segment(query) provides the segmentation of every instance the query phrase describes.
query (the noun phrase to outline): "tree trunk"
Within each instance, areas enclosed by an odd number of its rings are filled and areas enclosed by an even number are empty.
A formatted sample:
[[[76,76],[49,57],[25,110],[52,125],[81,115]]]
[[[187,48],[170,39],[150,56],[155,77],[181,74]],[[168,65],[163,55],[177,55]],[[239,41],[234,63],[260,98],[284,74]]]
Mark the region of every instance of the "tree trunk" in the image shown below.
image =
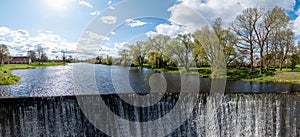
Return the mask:
[[[283,64],[284,60],[281,60],[280,63],[280,72],[282,70],[283,66]]]
[[[254,63],[253,58],[253,48],[251,44],[250,49],[250,72],[249,72],[251,76],[253,73],[253,61]]]
[[[260,70],[259,74],[261,75],[263,72],[263,47],[261,47],[260,54]]]
[[[267,73],[268,71],[270,62],[269,55],[269,44],[267,41],[266,50],[266,60],[265,61],[266,67],[265,68]]]

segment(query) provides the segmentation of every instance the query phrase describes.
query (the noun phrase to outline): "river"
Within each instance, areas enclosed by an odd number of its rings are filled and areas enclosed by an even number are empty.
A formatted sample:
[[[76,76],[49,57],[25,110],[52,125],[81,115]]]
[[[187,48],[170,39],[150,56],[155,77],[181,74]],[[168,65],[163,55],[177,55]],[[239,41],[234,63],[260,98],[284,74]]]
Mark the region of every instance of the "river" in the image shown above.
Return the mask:
[[[20,84],[5,86],[0,86],[1,97],[0,102],[0,136],[104,136],[108,135],[115,136],[168,136],[172,137],[181,136],[199,136],[203,137],[218,136],[296,136],[300,136],[300,96],[294,93],[300,91],[300,86],[286,83],[263,83],[239,81],[226,81],[225,94],[209,94],[211,86],[211,80],[207,78],[200,78],[199,92],[192,92],[180,93],[181,83],[179,74],[159,73],[149,69],[142,69],[117,66],[94,65],[82,63],[35,69],[14,70],[12,73],[21,77]],[[121,88],[126,80],[134,92],[130,92],[127,88]],[[153,87],[151,81],[163,87],[152,92]],[[134,106],[145,102],[149,107]],[[124,101],[124,97],[130,100],[134,105]],[[160,89],[167,91],[160,97]],[[159,96],[160,98],[155,104],[151,105],[151,101],[155,101]],[[152,76],[159,76],[154,81]],[[165,119],[170,113],[174,115]],[[186,76],[192,79],[196,76]],[[140,95],[146,97],[141,100]],[[177,106],[180,110],[174,111]],[[286,91],[290,93],[280,93]],[[106,111],[106,106],[110,111]],[[163,75],[162,79],[158,78]]]

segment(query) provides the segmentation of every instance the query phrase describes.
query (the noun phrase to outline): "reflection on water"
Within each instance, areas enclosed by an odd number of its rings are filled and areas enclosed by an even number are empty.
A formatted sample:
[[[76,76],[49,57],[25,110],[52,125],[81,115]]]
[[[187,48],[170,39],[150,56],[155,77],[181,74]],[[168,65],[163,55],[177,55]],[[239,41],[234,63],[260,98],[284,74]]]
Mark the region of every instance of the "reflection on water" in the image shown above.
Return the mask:
[[[197,104],[190,118],[184,122],[184,123],[168,136],[199,136],[203,137],[220,136],[246,136],[300,136],[300,100],[299,96],[288,94],[226,94],[222,99],[221,104],[217,104],[216,98],[204,93],[199,96]],[[0,132],[1,136],[106,136],[102,132],[93,126],[86,118],[80,109],[75,96],[65,96],[63,97],[31,98],[8,98],[0,100]],[[82,97],[95,102],[101,98],[105,100],[106,104],[113,112],[121,117],[130,121],[144,121],[155,120],[169,112],[176,101],[177,93],[167,93],[165,97],[159,103],[154,106],[145,108],[137,108],[120,101],[117,95],[106,95],[82,96]],[[108,130],[113,136],[116,131],[121,130],[122,135],[127,136],[133,136],[142,135],[150,133],[154,136],[158,136],[162,133],[155,129],[137,126],[131,127],[129,123],[119,123],[115,121],[110,121],[110,123],[100,123],[109,128]],[[167,126],[162,123],[157,129],[163,128]],[[175,114],[181,118],[181,112]],[[92,106],[96,110],[98,104]],[[134,99],[136,96],[127,94]],[[181,104],[181,107],[185,107],[186,104]],[[216,114],[211,111],[216,109]],[[189,99],[188,95],[184,98]],[[98,114],[93,113],[91,113],[96,116]]]
[[[12,73],[21,77],[21,82],[18,84],[6,86],[0,86],[0,96],[51,96],[72,95],[77,92],[78,88],[74,81],[74,75],[76,75],[76,80],[88,87],[94,83],[96,83],[98,90],[91,93],[110,94],[116,93],[112,81],[112,75],[115,80],[125,81],[129,81],[130,85],[134,91],[142,94],[149,93],[150,90],[148,78],[155,72],[149,69],[141,69],[116,66],[95,65],[81,63],[83,64],[77,64],[78,66],[74,72],[73,69],[73,64],[65,66],[47,67],[45,68],[35,69],[13,70]],[[227,81],[226,86],[226,92],[296,92],[300,92],[300,85],[281,83],[275,83],[267,82],[263,83],[239,81]],[[176,91],[174,92],[180,91],[180,75],[166,73],[162,73],[167,81],[167,91],[169,92]],[[209,92],[211,87],[209,78],[200,78],[200,88],[201,92]],[[124,74],[129,74],[126,78]],[[95,76],[95,80],[91,78]],[[92,73],[88,70],[94,71]]]

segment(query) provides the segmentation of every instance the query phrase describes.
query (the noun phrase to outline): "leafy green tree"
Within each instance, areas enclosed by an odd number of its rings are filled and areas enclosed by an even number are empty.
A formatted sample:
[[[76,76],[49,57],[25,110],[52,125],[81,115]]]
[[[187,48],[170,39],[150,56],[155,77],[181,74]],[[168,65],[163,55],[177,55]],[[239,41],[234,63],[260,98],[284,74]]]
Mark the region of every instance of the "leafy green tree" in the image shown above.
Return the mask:
[[[169,56],[170,58],[173,54],[174,55],[176,56],[176,60],[184,67],[187,72],[189,72],[190,64],[191,66],[191,61],[193,50],[194,45],[192,39],[192,35],[190,34],[181,34],[176,37],[176,38],[171,41],[171,43],[166,45],[165,49]]]
[[[143,65],[145,62],[145,57],[147,53],[150,49],[151,47],[149,43],[150,42],[136,42],[136,44],[130,46],[130,54],[133,58],[133,61],[134,63],[140,65],[138,66],[143,66]]]
[[[165,66],[166,64],[166,63],[163,59],[165,55],[164,56],[165,46],[170,42],[171,38],[170,37],[165,35],[160,34],[158,35],[157,35],[153,37],[149,37],[148,41],[151,47],[150,49],[158,53],[159,53],[160,57],[156,57],[157,61],[156,61],[157,63],[156,68],[161,68]]]
[[[236,44],[237,46],[238,40],[235,34],[234,34],[228,29],[223,29],[222,26],[223,23],[221,18],[217,18],[214,23],[213,28],[217,37],[219,41],[219,46],[221,46],[223,51],[224,56],[226,65],[228,66],[237,56],[235,49]]]
[[[294,70],[295,69],[297,64],[300,64],[300,55],[298,54],[295,54],[291,55],[291,60],[290,58],[291,62],[291,69]]]
[[[148,60],[148,64],[151,65],[152,68],[157,68],[159,63],[159,60],[161,57],[160,53],[156,52],[152,50],[147,53]]]
[[[130,65],[129,64],[130,51],[128,49],[124,49],[120,51],[119,54],[121,57],[121,61],[120,59],[121,65],[126,66]]]

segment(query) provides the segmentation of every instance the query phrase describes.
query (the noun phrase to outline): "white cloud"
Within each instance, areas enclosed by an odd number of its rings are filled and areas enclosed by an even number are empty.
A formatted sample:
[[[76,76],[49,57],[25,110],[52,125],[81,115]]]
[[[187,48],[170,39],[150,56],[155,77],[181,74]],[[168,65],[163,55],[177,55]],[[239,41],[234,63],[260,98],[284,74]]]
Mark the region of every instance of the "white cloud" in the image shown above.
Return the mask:
[[[300,15],[298,15],[298,17],[292,22],[294,23],[293,30],[294,31],[296,35],[300,35]],[[300,10],[300,8],[298,11],[299,14]]]
[[[142,26],[148,24],[147,22],[143,22],[139,20],[138,20],[129,19],[125,20],[128,24],[130,27],[135,27]]]
[[[109,40],[109,37],[104,36],[90,31],[86,31],[85,34],[87,35],[83,37],[87,37],[86,38],[94,41],[98,41],[99,42],[105,40]]]
[[[102,22],[108,24],[112,24],[116,23],[117,18],[114,16],[102,16],[101,19]]]
[[[10,33],[10,29],[6,27],[0,27],[0,35],[3,35],[1,36],[6,35]]]
[[[111,35],[115,35],[117,33],[113,32],[110,32]]]
[[[99,15],[101,13],[98,11],[93,11],[95,12],[91,12],[90,15],[95,16],[95,15]]]
[[[79,4],[90,8],[93,8],[93,5],[88,2],[83,0],[79,0]]]
[[[12,30],[6,27],[0,27],[0,35],[1,43],[6,44],[9,48],[10,54],[14,56],[15,55],[26,55],[27,51],[32,50],[36,50],[37,46],[41,46],[44,50],[49,58],[53,59],[55,56],[59,54],[58,51],[65,51],[69,54],[72,54],[76,48],[77,43],[68,41],[63,39],[58,35],[54,34],[49,31],[44,31],[35,36],[31,36],[28,31],[24,30]]]
[[[168,9],[171,13],[170,21],[185,25],[192,29],[196,29],[205,25],[208,25],[208,23],[212,23],[215,18],[221,17],[226,26],[233,21],[238,14],[243,10],[250,7],[254,7],[263,6],[269,9],[278,6],[284,8],[288,10],[292,10],[295,4],[295,0],[262,0],[264,1],[258,0],[244,0],[240,1],[234,0],[181,0],[181,3],[175,5]]]
[[[172,24],[171,25],[167,24],[160,24],[156,26],[156,32],[151,31],[151,32],[146,33],[146,34],[148,37],[152,37],[158,35],[158,34],[167,35],[173,38],[177,36],[179,34],[185,34],[189,32],[187,28],[186,27]]]

